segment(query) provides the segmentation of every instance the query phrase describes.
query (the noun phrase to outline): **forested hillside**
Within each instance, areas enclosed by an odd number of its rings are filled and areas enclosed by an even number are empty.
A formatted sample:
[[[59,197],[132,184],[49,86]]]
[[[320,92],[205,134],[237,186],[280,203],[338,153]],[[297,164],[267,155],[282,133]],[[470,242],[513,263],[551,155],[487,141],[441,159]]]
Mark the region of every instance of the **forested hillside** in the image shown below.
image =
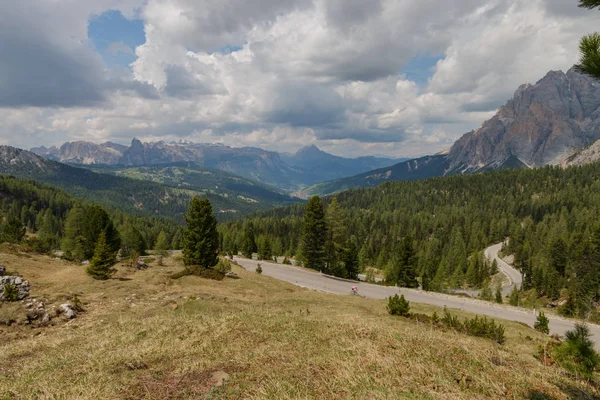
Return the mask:
[[[88,259],[93,252],[94,246],[100,232],[107,231],[115,250],[135,247],[136,252],[153,248],[162,231],[163,240],[167,240],[169,248],[178,248],[181,238],[180,225],[172,220],[162,218],[137,216],[125,213],[117,209],[105,208],[75,199],[64,192],[48,186],[27,180],[20,180],[13,177],[0,176],[0,242],[21,243],[31,246],[33,250],[43,252],[60,249],[73,253],[72,257],[78,259]]]
[[[478,175],[456,176],[412,182],[390,182],[371,189],[359,189],[338,194],[333,208],[331,199],[325,200],[326,218],[330,231],[327,241],[338,243],[326,244],[324,248],[347,247],[351,242],[359,248],[360,267],[373,266],[384,270],[389,280],[405,284],[398,274],[399,268],[419,277],[434,291],[449,287],[480,286],[493,271],[481,261],[481,257],[472,257],[488,245],[511,238],[507,251],[515,254],[515,262],[525,275],[525,289],[536,289],[536,295],[555,299],[559,297],[562,289],[568,289],[569,299],[565,313],[587,312],[596,299],[600,280],[600,163],[586,166],[566,169],[547,167],[533,170],[501,171]],[[256,237],[259,253],[266,242],[274,254],[301,257],[304,205],[270,211],[251,218],[221,226],[224,250],[243,249],[249,233]]]
[[[207,188],[181,187],[174,187],[155,182],[98,173],[45,159],[33,153],[7,146],[0,146],[0,174],[8,174],[23,178],[28,178],[60,188],[77,197],[109,207],[140,215],[168,217],[183,221],[183,215],[187,210],[190,200],[196,196],[206,196],[211,200],[218,218],[224,220],[286,204],[293,199],[274,192],[268,200],[259,196],[253,197],[249,194],[245,196]]]

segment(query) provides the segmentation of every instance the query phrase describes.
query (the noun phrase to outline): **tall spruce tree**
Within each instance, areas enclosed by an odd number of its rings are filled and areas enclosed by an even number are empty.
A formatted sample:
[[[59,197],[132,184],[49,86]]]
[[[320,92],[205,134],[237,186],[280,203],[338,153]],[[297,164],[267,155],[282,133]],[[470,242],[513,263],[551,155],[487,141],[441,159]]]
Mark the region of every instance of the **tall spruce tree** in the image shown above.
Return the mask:
[[[169,242],[166,233],[163,231],[161,231],[158,236],[154,247],[156,254],[163,256],[168,256]]]
[[[359,250],[357,246],[353,240],[349,240],[345,248],[343,255],[343,260],[346,276],[351,279],[357,279],[359,272],[360,268],[359,261]]]
[[[115,272],[114,266],[116,263],[116,253],[110,246],[107,241],[105,232],[101,232],[97,243],[95,247],[94,254],[86,271],[89,275],[98,280],[108,280]]]
[[[126,222],[125,229],[124,227],[122,235],[121,256],[124,257],[128,257],[134,254],[140,255],[144,255],[146,251],[146,244],[141,234],[135,226],[129,222]]]
[[[249,222],[246,226],[244,232],[244,236],[242,248],[242,252],[243,256],[251,259],[253,254],[258,251],[257,245],[255,239],[254,226],[252,222]]]
[[[211,204],[209,198],[195,198],[191,201],[188,212],[185,218],[187,225],[184,232],[183,247],[183,260],[185,266],[195,266],[203,268],[210,268],[214,266],[218,263],[218,250],[219,236],[217,230],[217,221],[213,214]]]
[[[334,275],[343,277],[347,276],[347,272],[341,262],[345,252],[346,239],[345,226],[343,216],[340,211],[338,202],[336,198],[333,198],[326,211],[327,235],[326,249],[327,265],[327,272]]]
[[[304,259],[306,267],[312,269],[319,270],[323,268],[326,260],[325,247],[327,236],[327,229],[322,201],[318,196],[314,196],[308,202],[305,209],[302,230],[302,255]]]

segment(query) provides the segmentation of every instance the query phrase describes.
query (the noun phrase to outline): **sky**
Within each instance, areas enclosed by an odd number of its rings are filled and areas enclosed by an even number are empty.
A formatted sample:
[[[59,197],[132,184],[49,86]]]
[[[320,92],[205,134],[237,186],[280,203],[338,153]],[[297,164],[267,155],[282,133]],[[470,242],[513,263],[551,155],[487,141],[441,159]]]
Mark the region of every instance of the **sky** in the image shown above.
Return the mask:
[[[578,59],[578,38],[600,26],[600,14],[578,8],[575,0],[75,0],[0,0],[0,143],[26,148],[75,140],[129,144],[134,136],[144,141],[179,140],[222,143],[236,147],[253,146],[276,151],[293,151],[310,144],[340,156],[372,155],[406,157],[430,154],[446,149],[463,134],[478,127],[506,102],[522,83],[534,83],[551,70],[568,70]]]

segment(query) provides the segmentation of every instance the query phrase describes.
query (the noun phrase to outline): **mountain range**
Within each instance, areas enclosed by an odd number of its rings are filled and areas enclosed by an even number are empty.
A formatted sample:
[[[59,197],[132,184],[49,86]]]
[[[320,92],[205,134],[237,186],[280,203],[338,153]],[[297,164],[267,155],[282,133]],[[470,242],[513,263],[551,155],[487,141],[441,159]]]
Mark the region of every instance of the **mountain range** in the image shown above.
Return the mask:
[[[400,160],[387,158],[365,157],[354,159],[338,157],[319,150],[316,146],[308,146],[293,154],[282,154],[251,147],[236,148],[222,145],[182,142],[163,142],[143,143],[137,139],[133,139],[129,147],[109,142],[98,144],[80,141],[66,143],[59,147],[38,147],[30,150],[34,153],[56,161],[83,166],[106,165],[124,167],[159,165],[177,162],[193,162],[203,166],[224,171],[287,191],[292,192],[320,182],[357,174],[362,172],[395,164]]]
[[[600,160],[600,143],[594,143],[600,139],[600,85],[595,79],[579,73],[573,68],[566,73],[559,71],[551,71],[535,84],[526,84],[518,88],[513,97],[490,119],[486,121],[478,128],[465,134],[453,144],[447,153],[413,159],[391,166],[332,181],[323,182],[303,190],[302,195],[306,197],[315,194],[326,195],[357,187],[372,187],[386,181],[412,180],[463,173],[473,173],[510,168],[531,168],[546,165],[578,165]]]
[[[97,167],[100,173],[47,159],[28,151],[8,146],[0,146],[0,173],[30,179],[57,187],[76,197],[135,214],[144,215],[163,216],[181,220],[188,207],[190,199],[196,196],[208,196],[212,202],[215,213],[221,220],[225,220],[259,211],[290,204],[299,201],[278,190],[219,170],[210,169],[191,163],[176,164],[117,170],[112,170],[108,167]]]

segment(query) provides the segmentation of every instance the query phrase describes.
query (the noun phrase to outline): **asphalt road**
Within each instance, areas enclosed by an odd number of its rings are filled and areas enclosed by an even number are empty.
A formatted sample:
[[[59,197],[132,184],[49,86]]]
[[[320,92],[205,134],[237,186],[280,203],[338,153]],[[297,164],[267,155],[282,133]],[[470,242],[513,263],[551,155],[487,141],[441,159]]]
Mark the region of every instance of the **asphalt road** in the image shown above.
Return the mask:
[[[510,294],[515,286],[520,289],[522,284],[522,277],[521,272],[516,269],[506,262],[500,258],[498,254],[502,247],[502,243],[501,243],[488,247],[485,251],[485,256],[491,261],[496,260],[498,267],[499,271],[508,277],[510,283],[502,288],[502,292],[505,297]]]
[[[357,286],[359,294],[367,298],[378,299],[383,299],[396,294],[403,294],[408,301],[453,309],[457,309],[481,315],[502,319],[521,322],[533,326],[536,316],[533,311],[515,307],[437,293],[403,288],[381,286],[369,283],[340,280],[328,277],[316,272],[302,268],[268,262],[260,261],[261,266],[265,275],[303,287],[329,293],[344,295],[350,295],[352,286]],[[551,333],[557,333],[561,335],[574,327],[574,321],[555,316],[547,315],[550,321],[549,326]],[[254,271],[259,263],[255,260],[251,260],[235,257],[236,262],[249,271]],[[596,348],[600,350],[600,325],[589,324],[590,329]],[[516,278],[513,282],[517,282]]]

